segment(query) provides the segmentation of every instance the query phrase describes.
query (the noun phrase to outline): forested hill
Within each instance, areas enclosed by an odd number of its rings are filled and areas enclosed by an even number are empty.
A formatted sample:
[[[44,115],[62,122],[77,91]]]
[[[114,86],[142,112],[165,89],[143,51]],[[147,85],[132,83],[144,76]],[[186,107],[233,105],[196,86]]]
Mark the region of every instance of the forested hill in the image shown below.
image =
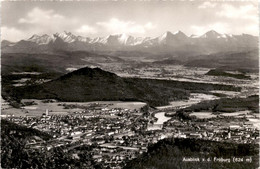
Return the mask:
[[[148,152],[142,155],[138,158],[128,162],[124,169],[199,169],[222,169],[226,168],[239,169],[251,169],[259,167],[259,151],[258,145],[250,144],[241,144],[220,142],[216,142],[208,140],[184,139],[164,139],[153,145],[148,148]],[[233,157],[239,157],[248,158],[252,157],[252,162],[233,162]],[[203,157],[205,160],[210,159],[210,162],[191,162],[187,161],[188,158],[199,158],[201,161]],[[230,159],[230,161],[222,162],[217,161],[222,159]],[[214,157],[219,159],[214,159]],[[186,158],[185,162],[184,158]]]
[[[90,69],[92,68],[85,67],[62,76],[54,80],[40,85],[17,87],[10,91],[4,91],[18,100],[27,98],[36,99],[46,99],[50,98],[62,101],[115,101],[119,100],[128,101],[143,101],[148,103],[152,106],[166,105],[169,101],[187,98],[190,92],[200,92],[204,93],[211,90],[221,90],[238,91],[241,89],[230,85],[223,85],[199,83],[163,80],[132,78],[123,78],[99,68]]]
[[[29,156],[28,152],[25,151],[25,145],[28,139],[35,136],[46,141],[53,137],[48,134],[38,130],[19,125],[16,124],[2,119],[1,122],[1,167],[4,168],[29,168],[30,165],[30,161],[35,159],[38,157],[35,157]]]
[[[220,70],[217,69],[213,69],[209,71],[204,75],[217,76],[230,77],[238,79],[250,79],[250,76],[246,75],[242,73],[236,73],[238,74],[230,73]]]
[[[27,149],[26,146],[28,140],[35,138],[42,139],[43,142],[48,140],[52,138],[50,135],[35,129],[29,128],[22,126],[16,124],[2,119],[1,122],[1,168],[6,168],[29,169],[56,169],[60,168],[64,169],[73,168],[77,169],[85,168],[92,169],[97,168],[96,164],[93,162],[92,157],[90,152],[92,148],[88,146],[83,146],[77,148],[80,150],[73,150],[65,152],[66,147],[55,147],[49,150],[46,149],[46,147],[42,149]],[[79,159],[73,158],[73,151],[80,151],[79,155]]]
[[[259,95],[253,95],[246,98],[223,98],[215,100],[208,101],[204,101],[197,104],[192,105],[186,108],[180,109],[176,112],[178,116],[179,116],[185,119],[190,119],[193,118],[188,115],[192,112],[212,111],[212,112],[217,114],[221,112],[222,113],[229,113],[241,111],[250,111],[254,113],[259,113]]]

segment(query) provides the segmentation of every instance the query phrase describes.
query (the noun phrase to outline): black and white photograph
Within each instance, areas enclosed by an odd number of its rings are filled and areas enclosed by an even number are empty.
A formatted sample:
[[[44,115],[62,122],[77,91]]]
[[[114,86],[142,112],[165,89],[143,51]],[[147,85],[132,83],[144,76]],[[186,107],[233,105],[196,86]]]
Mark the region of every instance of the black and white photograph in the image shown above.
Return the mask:
[[[259,1],[225,0],[216,1],[190,0],[70,0],[63,1],[55,0],[25,0],[21,1],[3,0],[0,7],[1,45],[1,134],[0,140],[1,162],[0,168],[7,169],[260,169],[259,162],[260,127],[259,98]]]

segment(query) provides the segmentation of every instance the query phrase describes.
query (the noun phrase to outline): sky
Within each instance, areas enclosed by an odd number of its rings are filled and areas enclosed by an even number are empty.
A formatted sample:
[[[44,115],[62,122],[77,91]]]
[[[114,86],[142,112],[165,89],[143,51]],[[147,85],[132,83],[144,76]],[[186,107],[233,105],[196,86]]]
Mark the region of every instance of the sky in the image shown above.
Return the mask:
[[[1,2],[1,39],[13,41],[17,41],[30,38],[34,33],[38,35],[60,33],[66,31],[78,35],[90,37],[102,37],[114,34],[119,34],[123,33],[137,37],[154,37],[162,35],[165,31],[170,31],[173,33],[180,30],[189,36],[193,34],[197,35],[201,35],[210,30],[214,30],[220,33],[235,34],[240,34],[244,33],[258,36],[259,32],[258,13],[258,0],[254,1],[201,1],[137,1],[72,1],[68,2],[56,1],[48,1],[28,2],[23,1]]]

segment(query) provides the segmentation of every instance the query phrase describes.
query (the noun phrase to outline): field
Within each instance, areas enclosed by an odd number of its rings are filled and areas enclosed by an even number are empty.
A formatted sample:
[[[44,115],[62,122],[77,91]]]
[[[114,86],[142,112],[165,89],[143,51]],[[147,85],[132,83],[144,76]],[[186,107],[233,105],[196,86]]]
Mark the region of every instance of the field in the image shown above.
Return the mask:
[[[260,129],[260,119],[258,118],[248,118],[249,122],[253,124],[254,127],[258,128],[259,131]]]
[[[215,113],[211,112],[193,112],[188,115],[192,116],[196,116],[196,118],[203,119],[205,119],[210,118],[217,117],[217,115],[221,115],[225,117],[238,117],[242,115],[242,116],[245,115],[251,114],[251,112],[249,111],[239,111],[237,112],[228,113],[224,112],[219,112]]]
[[[2,115],[7,115],[24,116],[28,115],[35,116],[40,116],[47,111],[45,110],[48,109],[50,115],[66,115],[70,113],[81,111],[85,110],[84,109],[79,107],[88,107],[93,106],[97,108],[106,108],[110,109],[115,108],[132,109],[130,110],[139,109],[147,104],[140,102],[132,102],[112,101],[108,101],[88,102],[60,102],[56,101],[52,103],[45,103],[41,100],[33,99],[23,99],[22,102],[33,102],[37,103],[35,105],[25,106],[21,108],[14,108],[10,107],[5,109],[6,110],[2,110]],[[66,108],[62,105],[74,105],[73,108]]]
[[[231,113],[248,110],[254,113],[259,113],[259,97],[258,95],[254,95],[246,98],[221,98],[216,100],[204,101],[186,108],[178,110],[178,112],[195,112],[210,111],[218,113],[219,112],[227,113]]]
[[[190,93],[190,97],[187,100],[175,101],[170,102],[170,104],[166,106],[160,106],[155,108],[159,109],[176,108],[182,108],[190,106],[198,103],[202,101],[209,100],[214,100],[219,98],[215,96],[210,94],[196,93]]]
[[[211,113],[213,112],[194,112],[189,115],[191,116],[196,116],[196,118],[203,119],[212,118],[217,116]]]
[[[245,115],[250,113],[250,111],[237,111],[239,112],[227,113],[223,113],[220,115],[227,116],[236,116]]]

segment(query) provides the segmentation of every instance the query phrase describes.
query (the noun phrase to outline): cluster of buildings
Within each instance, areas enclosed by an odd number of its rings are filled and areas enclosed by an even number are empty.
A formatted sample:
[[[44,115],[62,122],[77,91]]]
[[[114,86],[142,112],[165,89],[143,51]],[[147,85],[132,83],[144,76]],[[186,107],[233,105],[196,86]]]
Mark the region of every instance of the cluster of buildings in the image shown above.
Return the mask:
[[[94,161],[102,163],[102,165],[111,167],[111,168],[124,165],[124,161],[136,158],[137,155],[146,151],[149,141],[138,133],[145,131],[147,125],[147,121],[139,110],[133,110],[118,108],[107,109],[107,108],[97,110],[87,110],[79,112],[75,112],[68,115],[51,115],[51,112],[47,111],[40,116],[26,116],[22,117],[10,116],[5,116],[8,120],[17,124],[40,130],[50,134],[54,137],[49,141],[45,141],[38,137],[33,137],[28,139],[26,147],[29,149],[33,150],[37,149],[43,151],[47,151],[55,147],[63,147],[65,152],[83,145],[91,145],[95,147],[92,152]],[[73,154],[76,158],[77,154]]]
[[[217,141],[233,142],[240,143],[252,143],[259,144],[260,139],[259,136],[259,129],[251,123],[246,120],[246,118],[238,120],[235,120],[235,118],[231,117],[224,119],[217,118],[213,118],[210,120],[195,120],[183,121],[177,117],[173,118],[166,122],[163,129],[174,133],[173,137],[188,138],[196,138]]]
[[[150,113],[144,113],[137,110],[133,110],[118,108],[104,108],[99,110],[94,109],[71,113],[67,115],[52,115],[48,110],[39,117],[33,116],[18,117],[12,116],[6,116],[5,118],[18,124],[37,129],[46,132],[53,136],[53,140],[45,141],[38,137],[33,137],[28,139],[26,147],[31,150],[35,150],[47,151],[55,147],[62,147],[67,152],[84,145],[89,145],[94,147],[91,152],[93,160],[104,167],[115,168],[122,168],[128,160],[134,159],[141,154],[147,151],[147,147],[151,144],[157,143],[159,140],[170,137],[179,138],[194,138],[218,141],[227,141],[241,143],[259,143],[259,130],[244,119],[237,121],[233,119],[224,119],[216,118],[211,121],[205,120],[183,120],[177,116],[174,116],[163,124],[157,130],[148,130],[149,125],[158,120]],[[73,153],[73,158],[79,158],[78,153]]]

